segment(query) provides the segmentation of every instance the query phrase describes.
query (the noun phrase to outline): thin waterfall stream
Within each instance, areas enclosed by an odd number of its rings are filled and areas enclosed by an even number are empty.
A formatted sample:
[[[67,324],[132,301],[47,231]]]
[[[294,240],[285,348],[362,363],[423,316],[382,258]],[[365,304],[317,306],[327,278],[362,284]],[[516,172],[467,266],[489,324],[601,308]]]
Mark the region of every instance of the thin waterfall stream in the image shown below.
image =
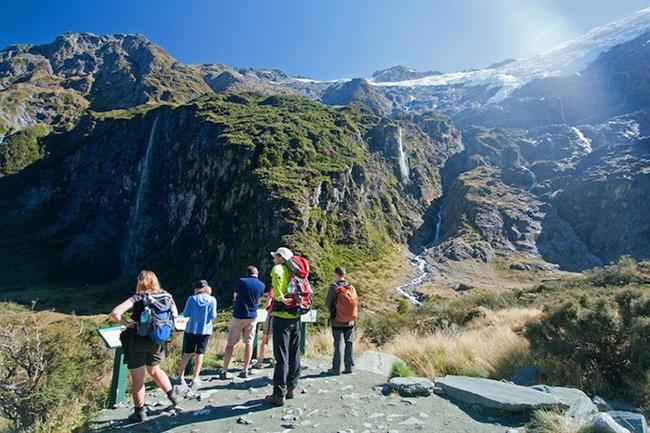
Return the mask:
[[[144,157],[140,164],[138,185],[132,214],[129,220],[128,227],[126,244],[123,257],[123,269],[126,269],[132,257],[133,251],[132,252],[133,244],[142,227],[142,219],[144,214],[143,209],[143,202],[145,199],[147,187],[149,183],[149,174],[152,157],[152,150],[154,143],[154,139],[158,121],[158,117],[156,117],[151,128]]]

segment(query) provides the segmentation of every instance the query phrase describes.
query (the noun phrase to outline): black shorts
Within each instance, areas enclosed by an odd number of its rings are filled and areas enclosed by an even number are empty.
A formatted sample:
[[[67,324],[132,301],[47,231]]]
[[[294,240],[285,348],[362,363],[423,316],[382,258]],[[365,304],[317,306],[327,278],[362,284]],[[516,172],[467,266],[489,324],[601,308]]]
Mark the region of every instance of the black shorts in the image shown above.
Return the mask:
[[[152,342],[148,337],[138,336],[135,329],[129,328],[122,333],[120,337],[125,354],[125,359],[128,369],[133,369],[145,366],[155,366],[159,365],[163,357],[164,352],[164,348],[162,344]]]
[[[203,354],[205,353],[210,337],[210,335],[184,333],[183,344],[183,353],[186,354],[190,353]]]

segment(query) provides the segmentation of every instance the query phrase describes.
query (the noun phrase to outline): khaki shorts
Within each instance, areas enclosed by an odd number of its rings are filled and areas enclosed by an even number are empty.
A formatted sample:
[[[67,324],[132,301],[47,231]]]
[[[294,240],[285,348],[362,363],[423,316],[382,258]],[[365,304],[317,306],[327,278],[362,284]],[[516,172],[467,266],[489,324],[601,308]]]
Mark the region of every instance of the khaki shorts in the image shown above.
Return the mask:
[[[252,343],[254,336],[254,332],[256,320],[255,318],[246,319],[242,319],[232,318],[230,324],[227,345],[232,346],[239,342],[241,338],[245,344]]]

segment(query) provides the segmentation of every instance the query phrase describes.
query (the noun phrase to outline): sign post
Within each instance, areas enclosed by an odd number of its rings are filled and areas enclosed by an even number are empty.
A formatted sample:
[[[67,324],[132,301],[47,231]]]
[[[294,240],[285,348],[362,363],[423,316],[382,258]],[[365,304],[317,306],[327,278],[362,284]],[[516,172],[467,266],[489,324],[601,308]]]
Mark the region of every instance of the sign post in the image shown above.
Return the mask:
[[[115,350],[114,357],[112,377],[108,402],[110,407],[112,407],[122,402],[125,397],[127,378],[127,366],[124,360],[124,351],[119,338],[120,334],[125,328],[124,326],[113,326],[104,328],[97,328],[97,331],[104,342],[107,348]]]
[[[307,335],[307,323],[317,323],[318,310],[310,310],[309,312],[301,316],[301,331],[300,346],[301,354],[305,354]],[[268,314],[267,310],[258,308],[256,321],[254,326],[253,353],[252,359],[257,359],[258,339],[259,328],[258,325],[265,322]]]

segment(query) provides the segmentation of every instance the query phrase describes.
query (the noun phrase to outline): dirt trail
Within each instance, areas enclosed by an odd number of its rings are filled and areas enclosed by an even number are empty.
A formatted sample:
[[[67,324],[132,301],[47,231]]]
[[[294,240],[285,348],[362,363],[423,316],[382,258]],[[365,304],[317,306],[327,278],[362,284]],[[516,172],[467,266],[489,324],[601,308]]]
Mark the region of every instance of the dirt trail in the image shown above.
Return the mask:
[[[305,391],[279,409],[263,403],[263,397],[271,391],[271,369],[258,370],[258,374],[246,380],[236,378],[228,381],[219,381],[215,376],[203,376],[203,386],[198,389],[195,397],[186,399],[181,402],[182,411],[176,412],[166,410],[166,400],[160,391],[147,391],[147,403],[153,406],[149,409],[150,421],[139,425],[125,425],[123,421],[133,409],[130,403],[121,408],[101,411],[93,423],[91,431],[98,432],[271,432],[357,432],[388,432],[392,433],[413,432],[454,433],[505,433],[509,428],[484,417],[464,411],[452,403],[438,396],[415,398],[403,398],[395,394],[386,395],[382,392],[386,381],[384,377],[358,370],[352,375],[330,377],[322,375],[328,367],[326,361],[304,361],[309,366],[303,370],[300,386]]]

